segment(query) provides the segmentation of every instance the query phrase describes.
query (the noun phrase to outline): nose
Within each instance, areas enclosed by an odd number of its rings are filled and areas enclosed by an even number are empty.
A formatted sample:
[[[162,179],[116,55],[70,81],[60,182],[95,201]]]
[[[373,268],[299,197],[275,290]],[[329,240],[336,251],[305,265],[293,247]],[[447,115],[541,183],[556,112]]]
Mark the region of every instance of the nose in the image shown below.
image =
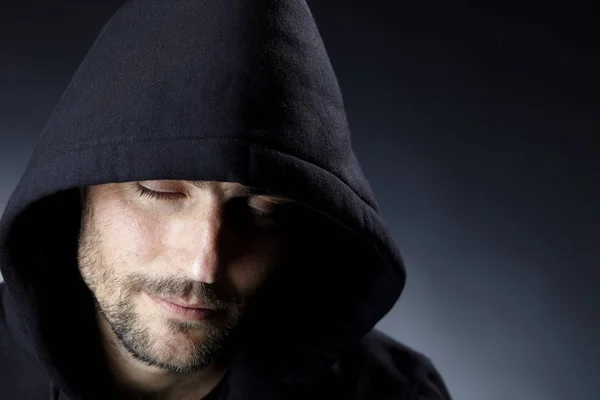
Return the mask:
[[[211,284],[217,281],[222,268],[222,260],[221,253],[223,230],[224,226],[223,222],[222,213],[219,206],[212,206],[205,208],[205,211],[194,229],[194,238],[193,245],[195,257],[189,270],[190,278],[196,281]]]

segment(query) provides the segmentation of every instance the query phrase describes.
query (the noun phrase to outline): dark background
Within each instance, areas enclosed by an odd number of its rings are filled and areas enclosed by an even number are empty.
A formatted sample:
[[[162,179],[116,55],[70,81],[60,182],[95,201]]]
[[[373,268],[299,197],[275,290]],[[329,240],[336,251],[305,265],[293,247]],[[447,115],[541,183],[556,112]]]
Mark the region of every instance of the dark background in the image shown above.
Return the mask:
[[[339,78],[353,134],[355,150],[379,200],[384,215],[407,262],[409,279],[404,296],[378,327],[433,358],[456,400],[537,400],[598,399],[597,381],[600,370],[599,321],[600,245],[599,134],[600,52],[593,38],[598,14],[570,1],[568,8],[555,1],[536,8],[533,3],[472,5],[447,2],[344,1],[318,0],[309,1]],[[0,11],[0,211],[16,185],[44,123],[99,30],[122,1],[30,1],[2,0]]]

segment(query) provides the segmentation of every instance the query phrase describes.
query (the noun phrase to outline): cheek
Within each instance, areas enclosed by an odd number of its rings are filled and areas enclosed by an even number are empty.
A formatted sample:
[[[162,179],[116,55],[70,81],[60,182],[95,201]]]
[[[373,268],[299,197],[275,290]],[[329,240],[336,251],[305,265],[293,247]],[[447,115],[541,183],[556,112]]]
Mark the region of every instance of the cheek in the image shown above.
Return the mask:
[[[102,227],[104,240],[108,244],[109,256],[113,259],[117,257],[121,260],[120,264],[124,267],[134,268],[151,263],[155,259],[163,252],[165,244],[165,229],[161,229],[162,224],[146,212],[133,209],[118,203],[111,205],[107,204],[105,209],[107,212],[101,214],[101,218],[98,222],[98,226]]]
[[[252,295],[271,274],[275,269],[280,267],[283,261],[285,252],[284,244],[281,240],[263,239],[246,240],[245,245],[245,251],[241,252],[240,256],[229,265],[228,272],[228,279],[233,282],[240,292],[246,295]]]

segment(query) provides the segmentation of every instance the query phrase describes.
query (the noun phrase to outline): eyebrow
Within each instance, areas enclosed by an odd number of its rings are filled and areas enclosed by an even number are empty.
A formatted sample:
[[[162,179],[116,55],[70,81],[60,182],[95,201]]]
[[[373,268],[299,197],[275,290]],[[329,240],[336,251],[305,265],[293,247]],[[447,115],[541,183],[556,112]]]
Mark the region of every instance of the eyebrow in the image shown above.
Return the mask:
[[[253,187],[243,185],[238,189],[234,189],[234,193],[237,195],[254,196],[265,196],[273,198],[279,201],[288,202],[289,200],[281,197],[269,195],[263,190]],[[200,189],[207,189],[209,185],[209,181],[199,180],[186,180],[184,181]]]
[[[200,189],[206,189],[208,185],[208,181],[198,181],[188,180],[184,180],[184,182],[191,184]]]

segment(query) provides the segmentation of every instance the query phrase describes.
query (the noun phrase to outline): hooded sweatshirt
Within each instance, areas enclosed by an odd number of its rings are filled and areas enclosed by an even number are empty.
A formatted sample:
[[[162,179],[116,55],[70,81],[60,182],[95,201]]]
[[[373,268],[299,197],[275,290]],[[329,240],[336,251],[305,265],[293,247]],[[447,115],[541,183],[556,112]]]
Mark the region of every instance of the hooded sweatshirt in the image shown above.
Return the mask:
[[[395,304],[406,282],[403,262],[353,151],[341,93],[322,40],[306,2],[302,0],[253,0],[235,1],[179,0],[135,0],[125,3],[105,25],[48,120],[21,179],[10,198],[0,223],[0,268],[5,281],[0,290],[0,399],[113,399],[115,387],[109,377],[96,320],[93,300],[77,269],[76,254],[81,215],[79,188],[97,184],[151,180],[202,180],[236,182],[262,190],[266,194],[292,199],[306,211],[294,231],[298,240],[310,240],[311,245],[284,268],[262,287],[243,324],[227,373],[212,396],[221,400],[306,398],[438,400],[451,398],[441,377],[427,357],[373,329]]]

